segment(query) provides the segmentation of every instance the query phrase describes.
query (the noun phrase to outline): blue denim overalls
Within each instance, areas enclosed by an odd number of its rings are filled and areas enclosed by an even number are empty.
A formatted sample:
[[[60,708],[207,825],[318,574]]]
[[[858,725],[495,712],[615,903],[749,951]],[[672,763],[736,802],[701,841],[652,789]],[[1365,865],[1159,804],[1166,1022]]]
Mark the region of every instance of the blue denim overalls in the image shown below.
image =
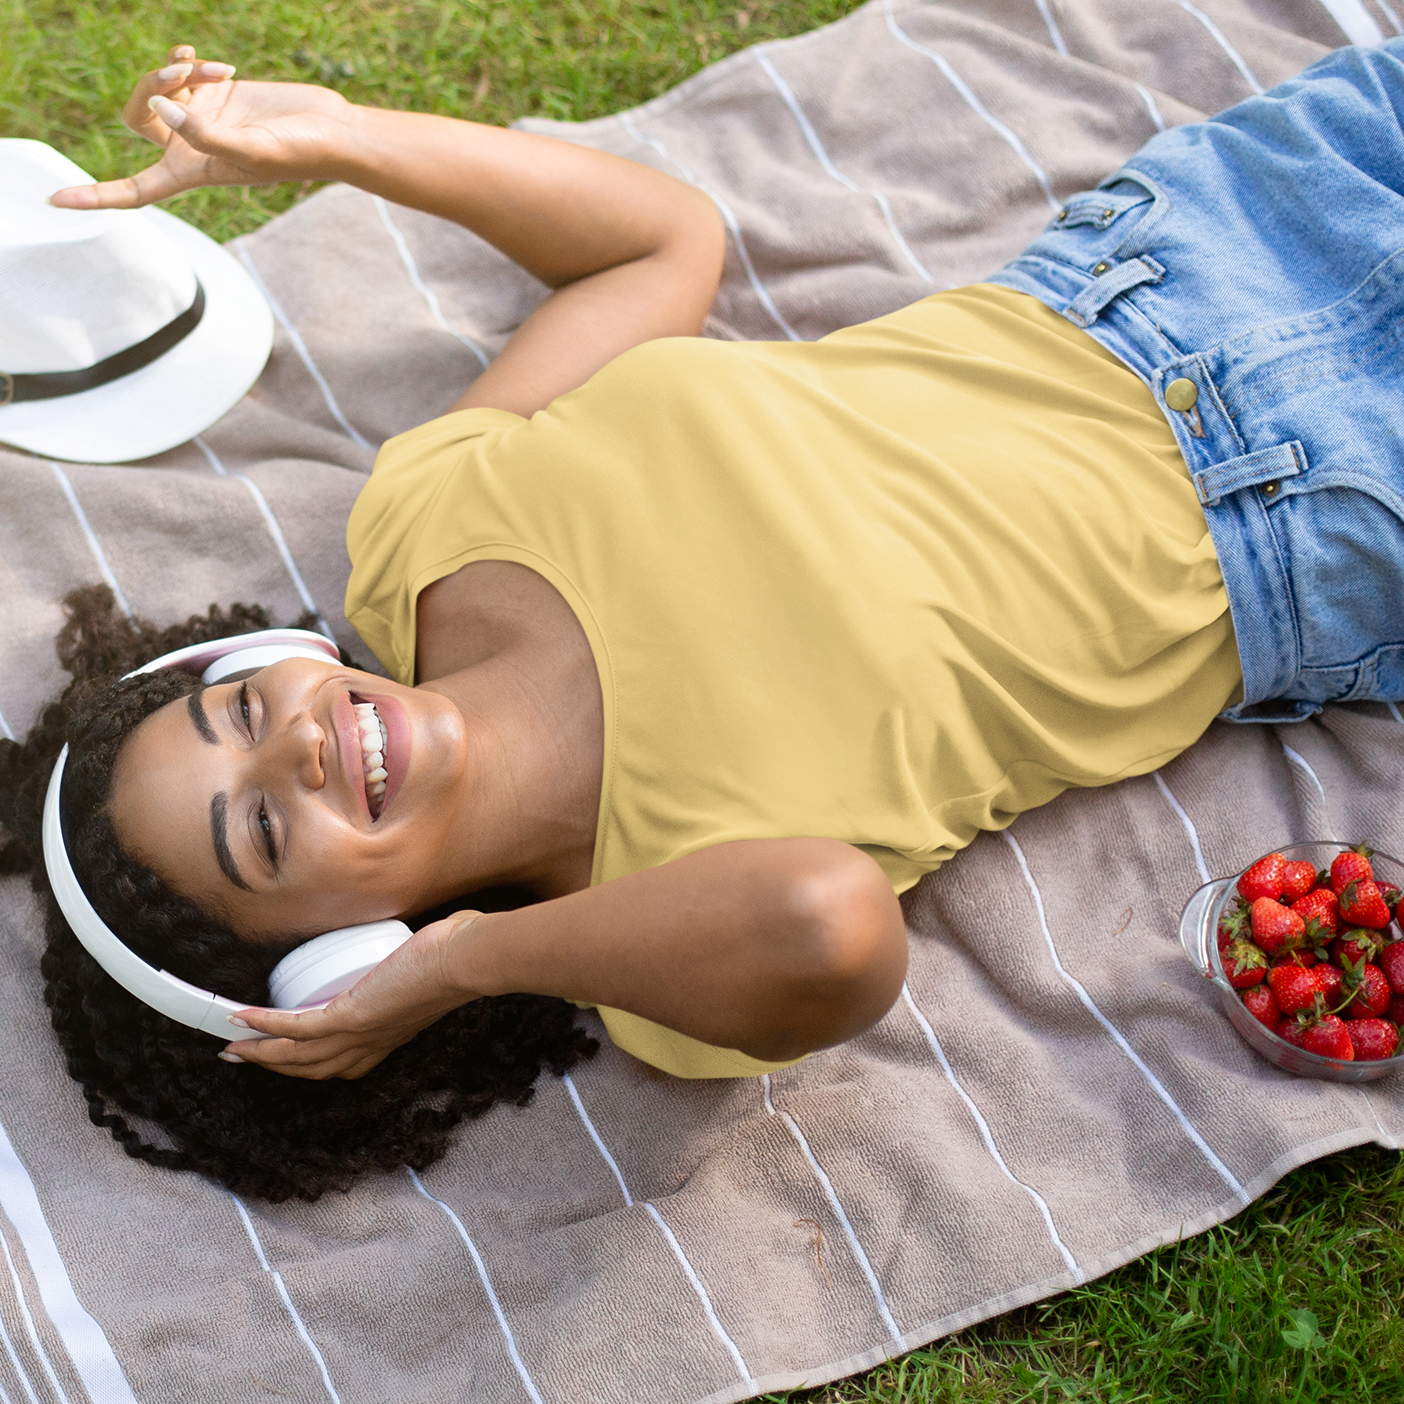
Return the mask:
[[[1097,190],[1076,195],[1027,251],[988,280],[1034,295],[1094,337],[1147,381],[1172,426],[1197,488],[1223,573],[1243,667],[1244,701],[1223,715],[1232,720],[1297,720],[1318,711],[1325,700],[1404,699],[1404,39],[1377,48],[1339,50],[1264,96],[1251,98],[1212,119],[1159,134]]]

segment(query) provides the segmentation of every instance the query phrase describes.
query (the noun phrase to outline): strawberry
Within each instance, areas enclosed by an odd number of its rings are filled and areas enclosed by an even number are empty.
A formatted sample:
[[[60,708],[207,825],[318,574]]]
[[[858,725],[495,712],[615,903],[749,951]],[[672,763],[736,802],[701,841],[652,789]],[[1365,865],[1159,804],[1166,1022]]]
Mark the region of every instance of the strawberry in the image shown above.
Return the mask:
[[[1337,935],[1337,918],[1338,900],[1335,894],[1328,889],[1317,888],[1291,904],[1291,910],[1297,913],[1307,925],[1307,934],[1324,938],[1316,944],[1325,944],[1325,940]],[[1312,928],[1313,921],[1317,925]]]
[[[1281,853],[1271,853],[1253,863],[1237,881],[1237,891],[1250,903],[1262,898],[1277,900],[1283,895],[1286,861]]]
[[[1376,932],[1363,929],[1355,929],[1349,931],[1332,943],[1330,950],[1331,959],[1344,968],[1375,960],[1383,945]]]
[[[1340,968],[1327,962],[1314,968],[1327,1008],[1335,1008],[1344,997],[1343,986],[1344,976]]]
[[[1404,994],[1404,941],[1397,941],[1383,947],[1378,953],[1377,962],[1395,994]]]
[[[1304,948],[1304,949],[1287,951],[1270,961],[1273,966],[1292,964],[1309,969],[1315,967],[1320,963],[1320,959],[1315,950]]]
[[[1345,924],[1379,930],[1389,925],[1390,914],[1377,885],[1371,879],[1359,879],[1350,881],[1339,893],[1339,920]]]
[[[1222,953],[1234,940],[1249,938],[1249,904],[1240,897],[1235,897],[1220,917],[1217,929],[1217,940],[1218,948]]]
[[[1275,1031],[1281,1020],[1281,1014],[1271,989],[1261,984],[1247,990],[1242,997],[1244,1005],[1252,1015],[1268,1028]]]
[[[1301,947],[1306,925],[1300,916],[1271,898],[1261,897],[1253,901],[1250,910],[1250,921],[1254,942],[1270,956],[1278,955],[1285,949],[1297,949]]]
[[[1387,1011],[1391,1000],[1391,992],[1388,982],[1378,967],[1367,963],[1361,967],[1357,976],[1352,981],[1352,972],[1346,972],[1342,989],[1349,994],[1353,988],[1354,997],[1343,1013],[1350,1019],[1380,1017]]]
[[[1357,1060],[1379,1060],[1393,1057],[1398,1047],[1398,1032],[1393,1024],[1383,1019],[1373,1018],[1362,1018],[1348,1023],[1347,1029]]]
[[[1224,972],[1233,988],[1242,990],[1261,983],[1265,976],[1268,962],[1265,953],[1250,941],[1238,939],[1222,955]]]
[[[1404,1026],[1404,995],[1397,994],[1392,997],[1385,1017],[1397,1025]]]
[[[1277,1035],[1289,1043],[1299,1048],[1304,1048],[1304,1028],[1294,1019],[1283,1019],[1276,1029]]]
[[[1390,883],[1376,881],[1380,891],[1381,895],[1393,918],[1397,915],[1397,908],[1402,895],[1400,888]]]
[[[1342,1061],[1353,1061],[1355,1056],[1354,1048],[1346,1025],[1335,1015],[1326,1015],[1306,1028],[1302,1037],[1302,1048],[1325,1057]]]
[[[1296,902],[1310,892],[1315,885],[1317,875],[1313,863],[1302,861],[1287,861],[1284,865],[1284,878],[1281,899],[1289,904]]]
[[[1372,881],[1374,874],[1369,860],[1374,852],[1363,844],[1337,855],[1330,866],[1330,885],[1338,895],[1353,881]]]
[[[1320,978],[1315,970],[1308,970],[1296,965],[1284,965],[1269,969],[1267,976],[1267,981],[1283,1015],[1291,1015],[1312,1009],[1321,990]]]

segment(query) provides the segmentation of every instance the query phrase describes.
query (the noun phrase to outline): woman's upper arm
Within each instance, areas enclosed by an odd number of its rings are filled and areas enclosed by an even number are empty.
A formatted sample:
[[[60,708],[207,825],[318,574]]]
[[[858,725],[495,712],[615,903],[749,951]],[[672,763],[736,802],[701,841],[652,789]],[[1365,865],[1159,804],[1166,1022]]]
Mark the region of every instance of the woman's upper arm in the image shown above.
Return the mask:
[[[641,257],[590,274],[557,287],[517,329],[499,355],[451,408],[495,408],[527,417],[586,382],[597,371],[624,352],[652,339],[699,335],[719,284],[725,250],[723,225],[710,200],[682,186],[676,218],[657,249]]]

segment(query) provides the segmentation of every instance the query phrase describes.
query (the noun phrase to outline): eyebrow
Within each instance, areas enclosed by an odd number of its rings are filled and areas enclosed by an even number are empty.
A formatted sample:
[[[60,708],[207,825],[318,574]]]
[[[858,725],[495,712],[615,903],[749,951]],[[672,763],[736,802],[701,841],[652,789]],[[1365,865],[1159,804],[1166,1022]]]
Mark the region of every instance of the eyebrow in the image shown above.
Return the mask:
[[[227,817],[228,797],[226,792],[221,791],[216,793],[211,802],[210,811],[211,828],[214,847],[218,863],[225,876],[236,886],[247,891],[253,890],[242,877],[231,852],[227,835]]]
[[[219,745],[219,739],[204,708],[201,695],[203,688],[190,693],[187,700],[187,708],[192,722],[201,739],[210,745]]]

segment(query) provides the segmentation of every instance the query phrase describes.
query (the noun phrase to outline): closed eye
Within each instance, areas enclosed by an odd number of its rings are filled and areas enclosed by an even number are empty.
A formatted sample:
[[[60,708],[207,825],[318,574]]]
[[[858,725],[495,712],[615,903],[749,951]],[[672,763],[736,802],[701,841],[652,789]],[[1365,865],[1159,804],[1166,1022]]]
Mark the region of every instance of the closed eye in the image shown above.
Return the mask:
[[[267,852],[270,865],[276,873],[278,865],[278,854],[271,823],[265,808],[261,803],[257,815],[259,827],[262,833]]]

